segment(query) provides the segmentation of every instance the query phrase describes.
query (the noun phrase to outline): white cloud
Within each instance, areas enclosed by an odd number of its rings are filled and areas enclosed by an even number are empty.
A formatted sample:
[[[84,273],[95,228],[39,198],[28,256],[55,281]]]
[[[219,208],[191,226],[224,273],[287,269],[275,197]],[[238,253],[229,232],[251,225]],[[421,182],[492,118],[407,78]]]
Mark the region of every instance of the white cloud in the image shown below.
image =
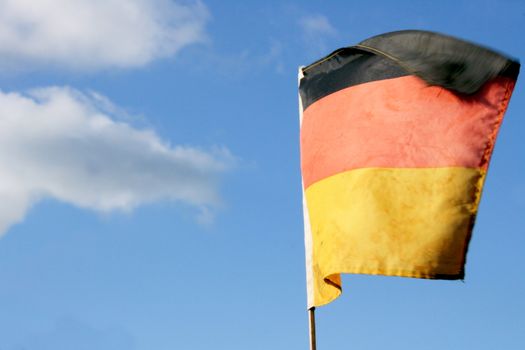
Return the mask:
[[[117,121],[109,111],[119,109],[111,106],[108,100],[99,95],[86,95],[70,88],[58,87],[49,87],[30,91],[26,94],[0,92],[0,235],[15,223],[21,221],[32,204],[45,197],[50,197],[81,207],[103,212],[118,210],[128,211],[141,204],[164,199],[181,201],[200,208],[202,218],[212,218],[208,207],[220,204],[216,189],[218,175],[228,169],[235,162],[226,148],[219,148],[209,152],[185,146],[172,146],[162,140],[151,130],[139,130],[126,123]]]
[[[0,0],[0,67],[8,68],[27,69],[31,66],[49,65],[74,69],[95,69],[117,67],[133,67],[145,65],[155,59],[174,55],[182,48],[188,45],[204,41],[206,37],[205,26],[209,18],[208,9],[199,1],[181,4],[166,0]]]
[[[299,21],[300,28],[302,29],[303,34],[303,38],[310,48],[316,49],[320,51],[325,51],[325,39],[328,37],[333,37],[337,35],[337,31],[330,22],[326,16],[318,14],[301,17]]]
[[[327,16],[321,15],[313,15],[311,16],[306,16],[300,19],[300,24],[305,33],[309,35],[333,35],[337,32],[326,17]]]

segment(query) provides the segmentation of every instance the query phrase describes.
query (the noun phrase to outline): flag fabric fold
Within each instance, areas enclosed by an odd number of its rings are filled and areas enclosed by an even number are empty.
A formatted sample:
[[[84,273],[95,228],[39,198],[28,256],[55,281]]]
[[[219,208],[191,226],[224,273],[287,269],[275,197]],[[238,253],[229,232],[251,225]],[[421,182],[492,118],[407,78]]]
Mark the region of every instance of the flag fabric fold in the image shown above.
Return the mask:
[[[340,49],[299,71],[299,84],[301,119],[301,168],[303,180],[308,307],[324,305],[341,294],[341,273],[371,274],[436,279],[463,279],[468,246],[476,215],[486,174],[498,131],[511,96],[519,70],[518,62],[486,48],[441,34],[422,31],[404,31],[379,35],[354,46]]]

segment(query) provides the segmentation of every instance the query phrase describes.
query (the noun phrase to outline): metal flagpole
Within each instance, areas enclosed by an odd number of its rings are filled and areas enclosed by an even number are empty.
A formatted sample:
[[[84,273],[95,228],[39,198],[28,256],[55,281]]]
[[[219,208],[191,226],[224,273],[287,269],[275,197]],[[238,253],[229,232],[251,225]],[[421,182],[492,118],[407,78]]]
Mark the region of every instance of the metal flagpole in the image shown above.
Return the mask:
[[[310,350],[316,350],[316,340],[315,319],[315,307],[311,307],[313,308],[308,309],[309,319],[309,330],[310,346]]]

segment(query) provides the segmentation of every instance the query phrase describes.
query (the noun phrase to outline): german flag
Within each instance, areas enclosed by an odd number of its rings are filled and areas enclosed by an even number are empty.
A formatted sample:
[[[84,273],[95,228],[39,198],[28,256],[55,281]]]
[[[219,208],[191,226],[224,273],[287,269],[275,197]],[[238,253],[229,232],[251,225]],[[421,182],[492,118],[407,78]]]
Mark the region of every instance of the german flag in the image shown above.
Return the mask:
[[[376,36],[351,47],[342,48],[300,70],[301,138],[301,167],[303,179],[308,298],[308,307],[318,306],[328,303],[341,294],[340,273],[370,274],[433,279],[463,279],[466,254],[495,140],[519,72],[519,63],[489,49],[455,38],[425,31],[401,31]]]

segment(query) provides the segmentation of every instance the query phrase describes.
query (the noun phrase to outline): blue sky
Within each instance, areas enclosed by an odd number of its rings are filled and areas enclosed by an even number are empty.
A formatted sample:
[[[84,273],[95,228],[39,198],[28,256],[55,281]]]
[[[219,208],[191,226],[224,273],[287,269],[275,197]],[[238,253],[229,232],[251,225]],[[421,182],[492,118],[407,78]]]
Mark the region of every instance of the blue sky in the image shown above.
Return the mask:
[[[308,345],[298,137],[297,67],[311,62],[337,48],[353,44],[373,35],[400,29],[427,29],[446,33],[487,45],[517,58],[524,58],[525,3],[518,1],[357,1],[175,2],[164,0],[65,1],[0,1],[0,350],[305,349]],[[361,349],[521,349],[525,341],[525,279],[523,273],[525,190],[524,133],[525,93],[519,80],[496,145],[468,257],[465,282],[437,281],[345,275],[343,297],[317,310],[318,347]]]

